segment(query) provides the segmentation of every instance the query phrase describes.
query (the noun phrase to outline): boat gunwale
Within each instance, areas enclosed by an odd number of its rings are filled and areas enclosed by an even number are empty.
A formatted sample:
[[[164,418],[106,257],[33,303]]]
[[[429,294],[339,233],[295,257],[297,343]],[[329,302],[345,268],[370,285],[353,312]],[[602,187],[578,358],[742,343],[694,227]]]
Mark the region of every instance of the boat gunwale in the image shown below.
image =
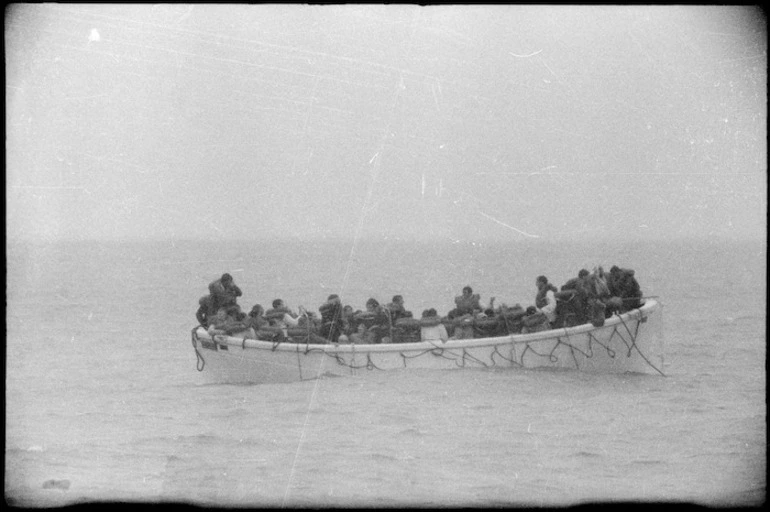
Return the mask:
[[[532,333],[481,338],[450,340],[443,342],[431,340],[407,343],[367,344],[326,344],[275,342],[221,335],[210,336],[201,325],[193,331],[196,336],[230,346],[250,349],[286,352],[321,352],[331,354],[364,353],[421,351],[436,349],[453,349],[476,348],[510,344],[524,344],[533,342],[551,340],[578,335],[622,324],[630,320],[642,320],[660,307],[660,303],[653,299],[647,299],[642,307],[606,319],[603,325],[597,327],[590,323],[566,328],[551,329]]]

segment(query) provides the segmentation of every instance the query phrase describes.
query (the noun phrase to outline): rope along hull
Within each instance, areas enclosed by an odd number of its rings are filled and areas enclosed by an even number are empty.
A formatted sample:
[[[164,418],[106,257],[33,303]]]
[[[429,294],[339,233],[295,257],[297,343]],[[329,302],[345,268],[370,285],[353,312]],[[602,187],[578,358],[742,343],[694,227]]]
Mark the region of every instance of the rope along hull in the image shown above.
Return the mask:
[[[414,368],[445,369],[511,367],[528,368],[559,368],[601,373],[645,373],[663,375],[663,346],[660,328],[659,302],[648,299],[643,307],[606,320],[603,327],[595,327],[590,324],[529,334],[449,341],[445,343],[430,341],[411,343],[364,345],[351,345],[278,343],[222,336],[211,337],[201,326],[192,330],[192,342],[197,359],[197,367],[208,382],[246,383],[280,383],[314,379],[322,375],[353,376],[371,372]]]

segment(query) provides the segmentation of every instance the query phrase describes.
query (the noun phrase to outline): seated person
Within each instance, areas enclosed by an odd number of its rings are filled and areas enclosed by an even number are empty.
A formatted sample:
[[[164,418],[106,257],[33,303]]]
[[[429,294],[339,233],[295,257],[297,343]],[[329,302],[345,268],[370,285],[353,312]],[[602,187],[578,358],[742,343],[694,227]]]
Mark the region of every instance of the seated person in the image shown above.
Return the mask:
[[[609,291],[612,298],[608,304],[613,312],[623,313],[630,310],[639,308],[642,304],[641,299],[643,295],[639,285],[634,276],[634,270],[628,269],[622,269],[616,266],[612,266],[607,282]]]
[[[228,308],[220,308],[209,326],[208,331],[210,335],[226,335],[236,337],[249,337],[253,338],[257,336],[246,320],[247,315],[241,311],[238,306],[231,306]]]
[[[277,338],[280,338],[280,329],[276,327],[271,327],[269,322],[264,315],[265,314],[264,309],[260,304],[255,304],[252,308],[245,320],[246,324],[253,330],[254,334],[253,338],[269,341],[273,341]]]
[[[549,330],[551,326],[545,313],[544,313],[534,306],[529,306],[526,311],[526,315],[523,319],[521,331],[522,334],[532,333],[542,331]]]
[[[398,319],[403,318],[412,318],[412,313],[406,310],[404,306],[404,300],[402,295],[394,295],[391,302],[384,307],[389,311],[391,318],[391,324],[395,324]]]
[[[499,312],[499,310],[495,310],[494,305],[496,298],[491,296],[490,301],[488,306],[483,312],[484,316],[488,318],[494,318]]]
[[[363,324],[365,328],[365,338],[367,343],[381,343],[384,337],[388,336],[390,332],[390,318],[385,310],[376,299],[370,298],[366,304],[366,310],[357,316],[357,320],[359,324]]]
[[[450,319],[462,316],[467,314],[475,316],[476,313],[483,310],[482,306],[480,304],[480,294],[473,294],[473,289],[469,286],[465,286],[462,291],[462,295],[455,297],[455,309],[451,310],[448,315]]]
[[[349,305],[345,305],[342,310],[342,330],[338,340],[339,343],[348,343],[351,335],[356,332],[357,325],[355,319],[355,314],[352,307]]]
[[[298,315],[291,311],[286,305],[282,299],[275,299],[272,303],[272,308],[265,313],[265,318],[269,321],[270,325],[279,327],[285,330],[291,327],[297,327],[299,323]],[[304,309],[301,305],[299,308],[300,314],[304,314]]]
[[[432,308],[427,310],[423,311],[421,320],[420,321],[420,337],[421,341],[440,341],[445,344],[449,337],[446,328],[443,324],[435,309]]]
[[[587,276],[578,285],[586,297],[586,316],[593,325],[600,326],[604,324],[604,319],[611,316],[611,311],[607,309],[606,305],[611,296],[604,271],[601,266],[594,268],[593,272]]]
[[[358,322],[356,325],[355,330],[348,335],[346,337],[349,343],[354,344],[359,344],[370,343],[367,340],[367,336],[365,324],[362,322]],[[343,339],[341,335],[340,339],[340,343],[342,343]]]
[[[581,325],[589,321],[589,316],[586,311],[588,302],[587,287],[585,281],[589,274],[588,270],[581,268],[577,277],[569,280],[561,287],[561,292],[566,292],[570,291],[574,292],[571,296],[565,299],[560,299],[557,295],[557,316],[560,320],[561,326],[566,327]]]
[[[343,332],[344,327],[343,318],[343,308],[339,296],[334,294],[328,296],[327,301],[318,308],[321,315],[321,324],[319,334],[328,340],[336,343]]]
[[[593,272],[591,273],[585,278],[589,285],[589,292],[591,297],[603,301],[607,299],[611,296],[607,281],[607,277],[601,266],[599,266],[594,268]]]
[[[471,339],[475,338],[474,317],[470,314],[464,314],[453,318],[452,333],[451,339]],[[481,314],[480,310],[478,313]]]
[[[209,322],[209,318],[215,315],[217,311],[212,311],[212,307],[213,303],[210,295],[206,295],[199,299],[199,308],[196,312],[196,318],[201,326],[208,329]]]
[[[502,303],[496,314],[502,321],[507,335],[508,334],[515,334],[521,332],[522,323],[526,312],[518,302],[512,306],[508,306],[506,303]]]
[[[269,326],[269,322],[264,316],[265,312],[263,307],[259,304],[255,304],[252,308],[248,315],[247,320],[250,326],[256,331],[258,331],[263,328]]]
[[[572,290],[576,290],[580,281],[589,275],[589,271],[585,269],[581,269],[578,273],[578,276],[569,280],[561,287],[561,291]]]
[[[538,290],[535,299],[535,305],[538,311],[544,314],[547,320],[549,328],[556,319],[556,310],[557,304],[555,294],[557,290],[550,282],[549,284],[547,277],[541,275],[536,278],[536,286]]]

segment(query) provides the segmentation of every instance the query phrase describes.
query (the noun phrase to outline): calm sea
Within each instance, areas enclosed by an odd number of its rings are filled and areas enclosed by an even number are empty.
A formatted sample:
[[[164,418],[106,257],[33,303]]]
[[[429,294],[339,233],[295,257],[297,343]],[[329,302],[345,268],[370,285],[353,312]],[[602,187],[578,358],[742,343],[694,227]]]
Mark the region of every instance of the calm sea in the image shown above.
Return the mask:
[[[88,501],[183,502],[206,506],[557,506],[606,501],[685,502],[718,506],[760,506],[766,499],[766,242],[681,242],[587,243],[557,244],[541,242],[416,244],[391,241],[355,244],[349,241],[208,243],[200,242],[12,244],[7,245],[7,301],[5,498],[14,505],[40,507]],[[190,341],[197,301],[211,280],[228,271],[245,292],[240,301],[246,307],[281,297],[292,307],[317,308],[330,293],[340,293],[344,301],[359,309],[370,296],[387,303],[398,292],[416,315],[430,306],[445,314],[464,285],[471,285],[484,301],[532,304],[537,274],[546,274],[556,285],[597,264],[634,268],[645,295],[660,296],[666,353],[665,377],[650,375],[595,375],[577,372],[510,369],[438,371],[407,370],[275,385],[204,385]]]

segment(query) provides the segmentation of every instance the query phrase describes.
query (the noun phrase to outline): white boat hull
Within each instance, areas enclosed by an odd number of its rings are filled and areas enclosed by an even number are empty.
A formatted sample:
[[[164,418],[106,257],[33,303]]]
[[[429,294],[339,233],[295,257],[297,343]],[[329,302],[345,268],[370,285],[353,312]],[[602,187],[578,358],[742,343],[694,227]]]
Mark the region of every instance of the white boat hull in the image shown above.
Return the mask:
[[[649,373],[663,375],[663,346],[660,330],[653,327],[660,316],[654,314],[661,306],[654,300],[648,300],[642,308],[611,317],[600,328],[589,324],[534,333],[487,338],[390,344],[356,345],[278,343],[224,336],[211,336],[201,327],[192,330],[192,341],[197,358],[197,367],[208,382],[239,383],[280,383],[313,379],[323,375],[351,376],[376,371],[411,368],[450,369],[473,367],[565,368],[604,373]]]

